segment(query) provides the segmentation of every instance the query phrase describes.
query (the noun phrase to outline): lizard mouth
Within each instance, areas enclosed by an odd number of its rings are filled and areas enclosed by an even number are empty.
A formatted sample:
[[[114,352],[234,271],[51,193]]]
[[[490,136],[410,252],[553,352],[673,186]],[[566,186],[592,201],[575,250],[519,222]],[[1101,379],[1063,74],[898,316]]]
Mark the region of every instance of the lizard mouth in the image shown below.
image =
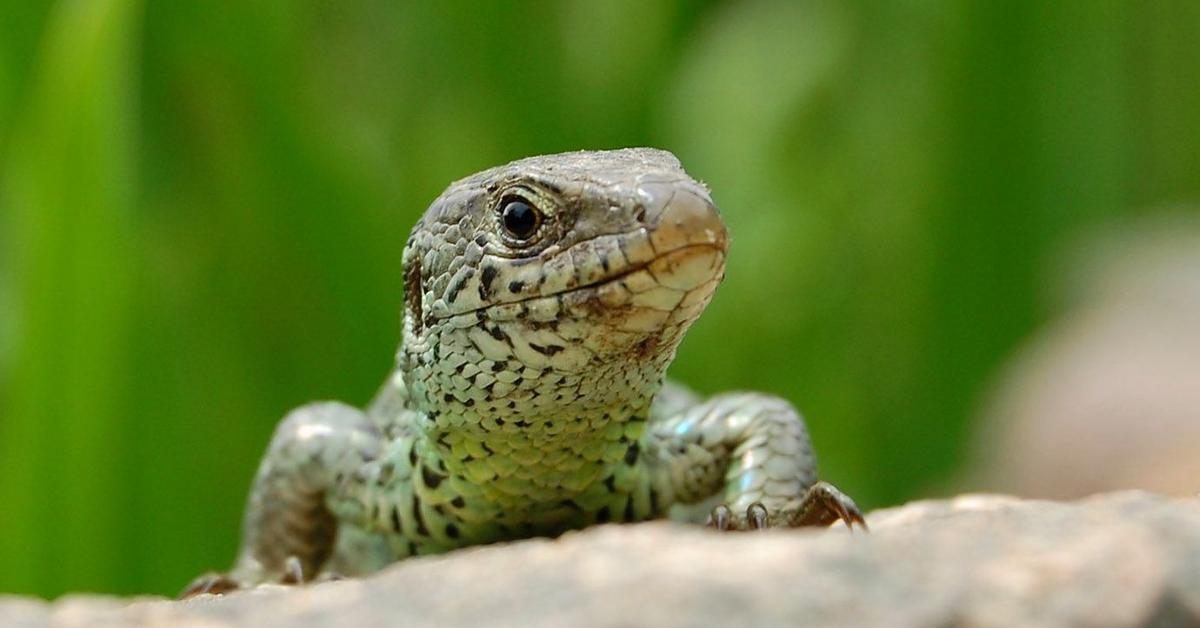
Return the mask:
[[[668,315],[687,301],[689,296],[703,288],[703,296],[708,296],[723,276],[726,247],[723,241],[688,244],[660,253],[648,261],[635,264],[589,282],[550,292],[483,306],[452,315],[438,318],[445,319],[466,316],[472,320],[482,313],[495,313],[500,315],[488,317],[501,320],[526,317],[536,321],[549,319],[564,308],[586,308],[594,314],[597,306],[625,310],[641,308]]]

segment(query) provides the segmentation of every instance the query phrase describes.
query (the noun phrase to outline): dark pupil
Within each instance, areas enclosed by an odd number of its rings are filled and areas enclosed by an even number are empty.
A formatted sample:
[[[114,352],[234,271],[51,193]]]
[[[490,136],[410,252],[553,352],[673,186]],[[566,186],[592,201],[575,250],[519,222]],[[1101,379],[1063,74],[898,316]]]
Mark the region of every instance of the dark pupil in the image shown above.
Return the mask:
[[[536,229],[538,222],[537,212],[528,203],[518,200],[511,200],[506,203],[502,213],[502,217],[505,229],[513,236],[519,239],[524,239],[530,237]]]

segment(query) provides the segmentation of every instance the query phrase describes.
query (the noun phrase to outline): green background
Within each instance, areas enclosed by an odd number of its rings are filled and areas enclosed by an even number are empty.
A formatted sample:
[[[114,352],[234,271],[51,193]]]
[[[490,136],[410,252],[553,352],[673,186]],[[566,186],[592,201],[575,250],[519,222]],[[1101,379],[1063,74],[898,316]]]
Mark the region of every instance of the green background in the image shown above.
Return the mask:
[[[946,490],[966,459],[974,412],[993,372],[1055,309],[1044,288],[1062,244],[1095,225],[1115,225],[1200,197],[1200,2],[1020,1],[999,2],[478,2],[162,0],[10,1],[0,6],[0,590],[54,596],[70,590],[173,593],[195,574],[230,563],[248,479],[277,419],[292,406],[323,397],[365,403],[389,369],[398,335],[402,246],[412,221],[450,180],[520,156],[573,149],[649,145],[671,149],[712,188],[733,236],[727,281],[684,344],[671,374],[703,391],[755,387],[796,401],[809,417],[826,476],[871,508]]]

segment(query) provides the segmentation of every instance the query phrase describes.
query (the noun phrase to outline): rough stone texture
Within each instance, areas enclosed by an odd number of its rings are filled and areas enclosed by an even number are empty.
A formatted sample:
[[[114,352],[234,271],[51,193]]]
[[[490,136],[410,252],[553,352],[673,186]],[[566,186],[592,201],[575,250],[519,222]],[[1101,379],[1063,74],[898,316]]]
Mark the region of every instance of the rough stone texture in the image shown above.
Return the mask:
[[[997,496],[966,496],[947,501],[919,502],[870,514],[871,535],[849,534],[844,528],[721,535],[668,523],[600,527],[564,537],[465,550],[447,556],[409,560],[366,580],[336,582],[296,589],[273,587],[220,597],[207,596],[184,602],[72,596],[52,603],[0,598],[0,624],[22,626],[173,626],[188,627],[306,625],[382,626],[387,625],[592,626],[666,625],[915,626],[1183,626],[1200,624],[1200,499],[1175,499],[1137,492],[1121,492],[1072,503],[1022,500]]]

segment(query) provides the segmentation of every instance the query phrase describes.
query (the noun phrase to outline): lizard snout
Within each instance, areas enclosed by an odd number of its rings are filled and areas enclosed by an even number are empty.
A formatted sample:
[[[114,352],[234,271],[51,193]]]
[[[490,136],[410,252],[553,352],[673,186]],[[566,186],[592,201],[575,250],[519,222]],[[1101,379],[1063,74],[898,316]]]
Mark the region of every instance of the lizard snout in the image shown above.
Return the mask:
[[[639,184],[636,191],[642,211],[640,219],[650,232],[652,244],[660,255],[688,245],[709,245],[723,252],[727,249],[727,235],[724,222],[706,190],[699,184],[689,179],[666,182],[651,181]]]
[[[706,190],[699,184],[689,179],[664,182],[655,181],[639,183],[637,194],[644,212],[641,219],[647,230],[657,258],[648,267],[660,285],[669,289],[690,291],[722,275],[728,240],[725,224]]]

